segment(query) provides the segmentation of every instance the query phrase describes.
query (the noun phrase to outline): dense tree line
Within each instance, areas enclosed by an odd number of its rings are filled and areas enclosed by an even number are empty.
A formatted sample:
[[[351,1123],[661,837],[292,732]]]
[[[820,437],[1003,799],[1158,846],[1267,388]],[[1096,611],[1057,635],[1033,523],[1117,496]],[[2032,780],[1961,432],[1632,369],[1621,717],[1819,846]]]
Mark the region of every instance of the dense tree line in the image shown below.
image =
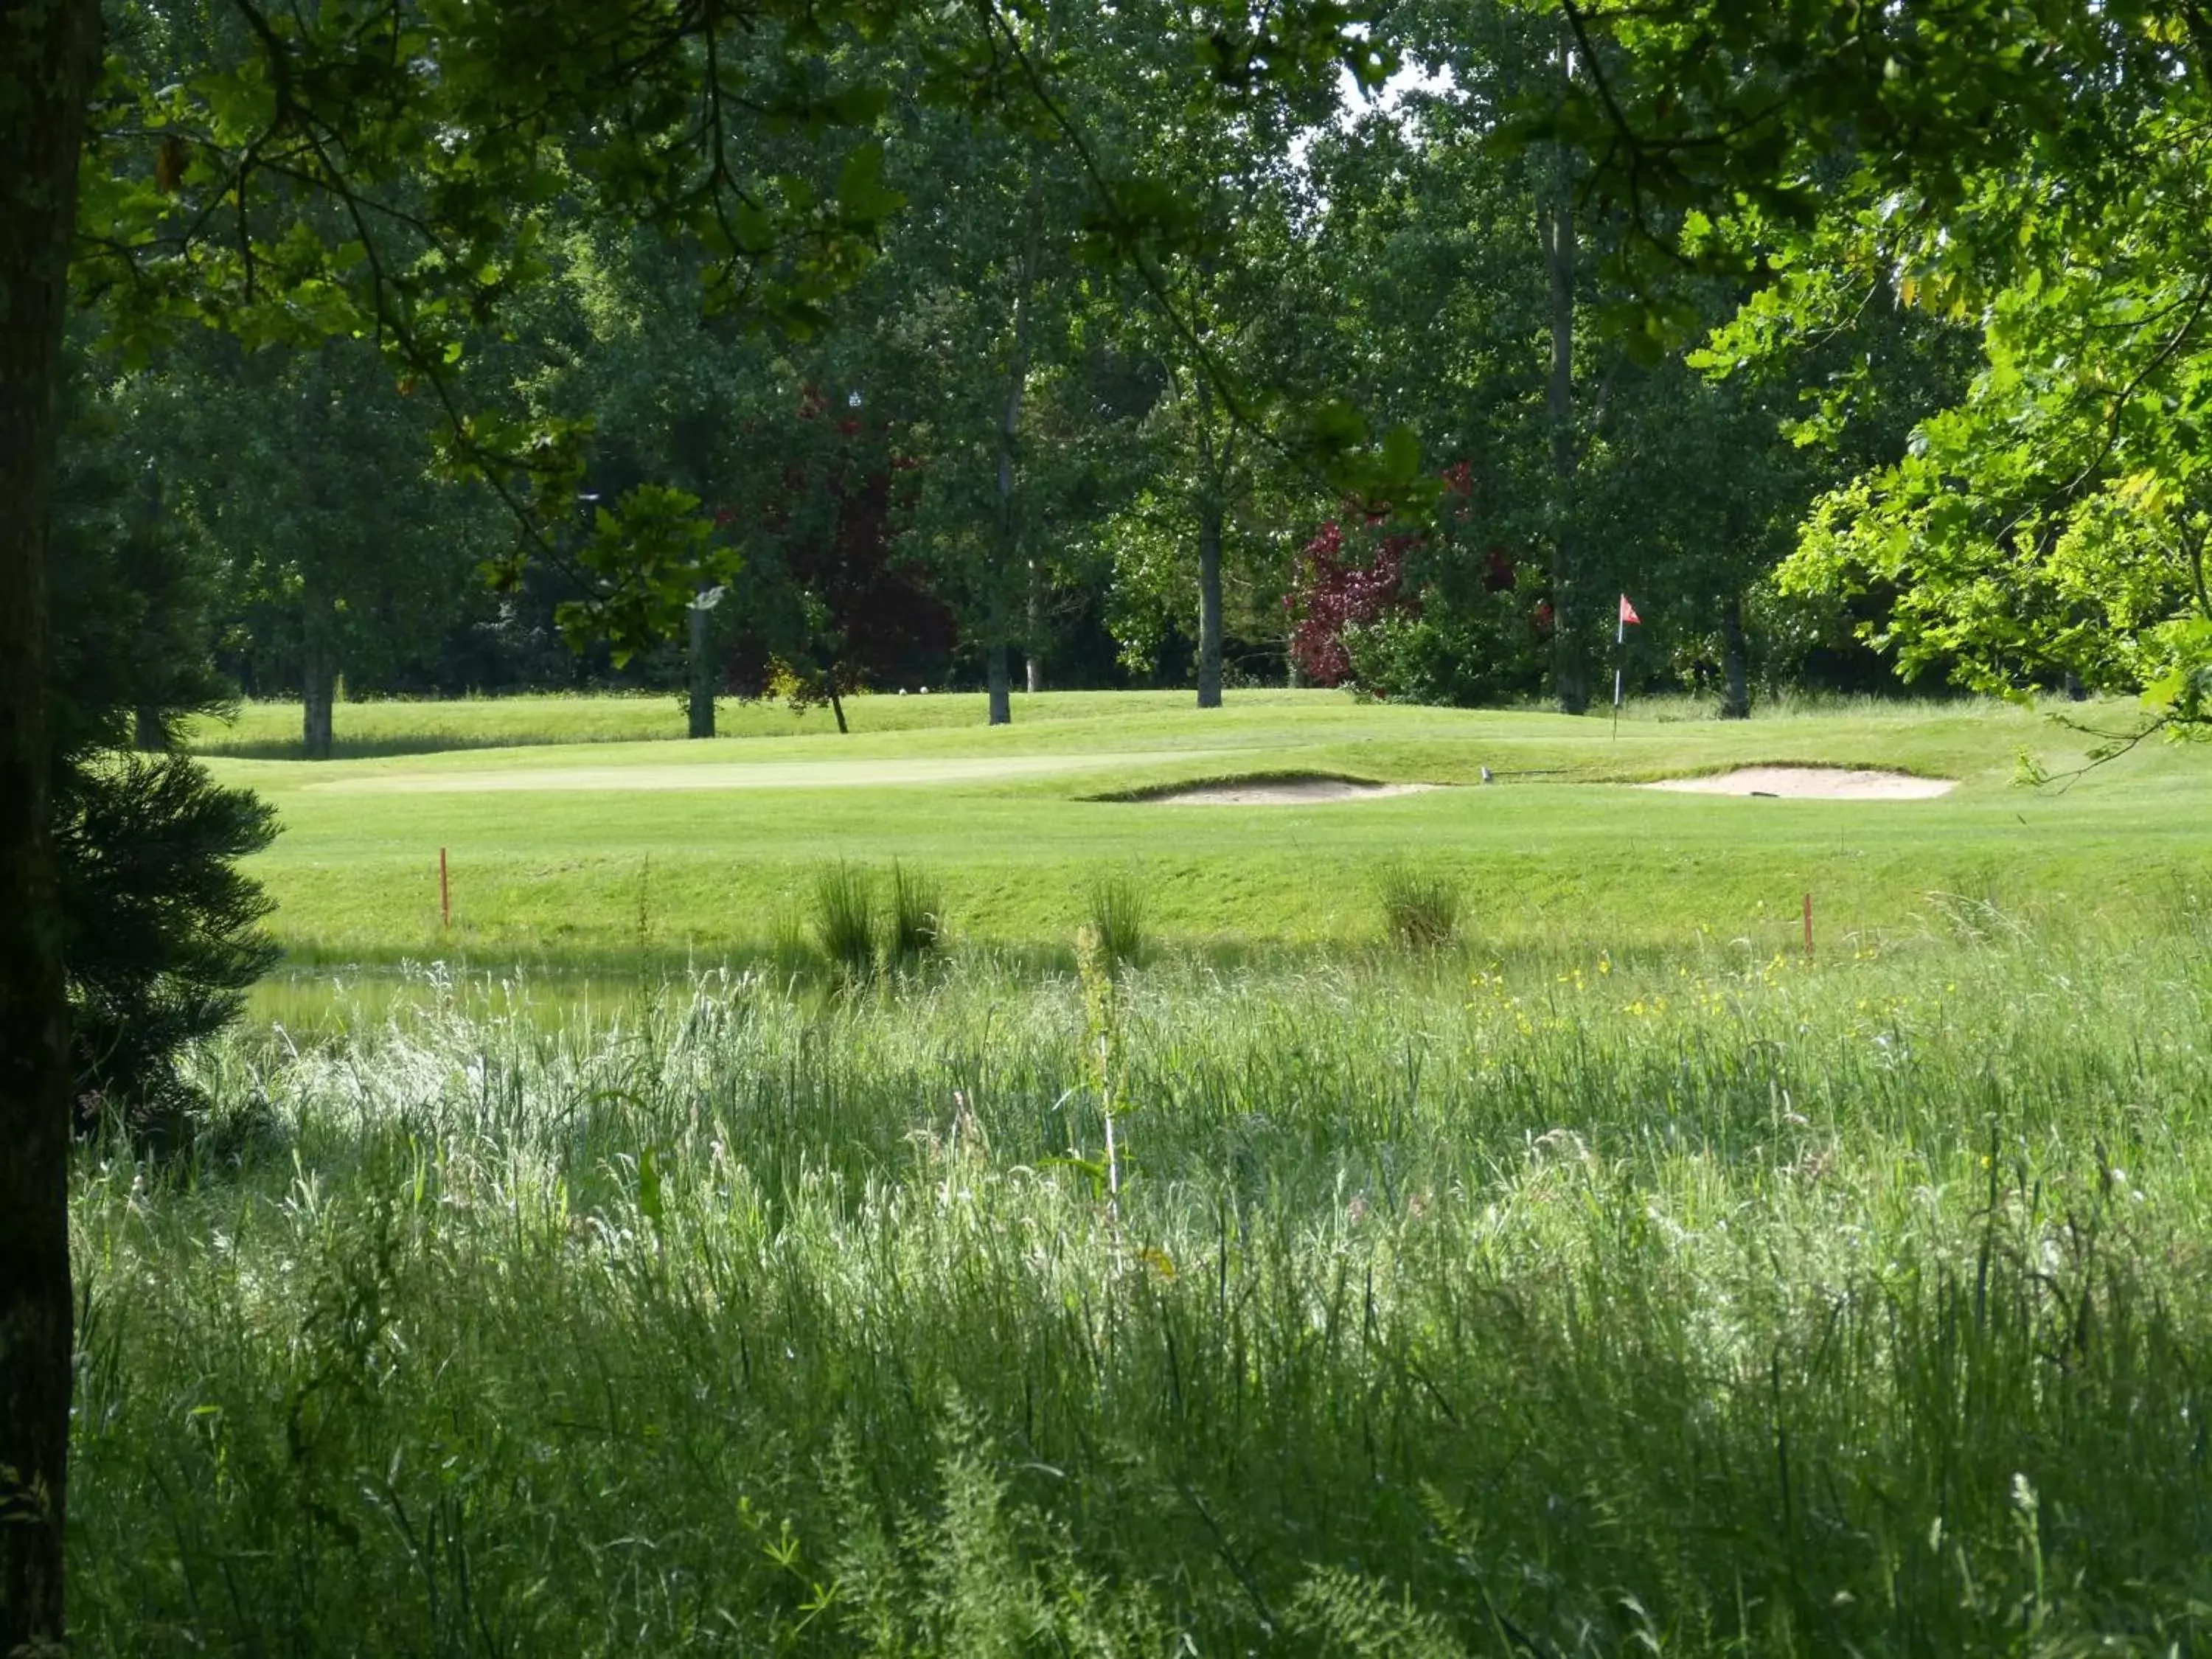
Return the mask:
[[[1964,386],[1971,331],[1893,302],[1863,307],[1787,362],[1716,380],[1695,353],[1752,289],[1711,271],[1669,275],[1665,334],[1624,331],[1620,255],[1648,227],[1593,191],[1589,156],[1564,141],[1501,148],[1499,124],[1572,89],[1571,48],[1557,19],[1480,0],[1408,0],[1381,20],[1422,76],[1379,103],[1335,88],[1262,106],[1194,102],[1177,90],[1179,43],[1152,19],[1065,5],[1026,11],[1032,54],[1053,64],[1065,128],[914,98],[886,100],[866,150],[868,186],[899,206],[798,328],[708,307],[718,255],[694,228],[594,216],[574,191],[538,210],[531,290],[447,343],[457,370],[394,375],[372,341],[264,345],[182,337],[119,376],[125,434],[161,478],[161,510],[206,574],[217,663],[244,693],[301,698],[306,753],[330,753],[336,696],[629,686],[684,695],[703,735],[720,695],[836,702],[860,690],[984,685],[1001,720],[1009,688],[1188,684],[1210,704],[1229,683],[1342,683],[1386,697],[1474,704],[1542,696],[1576,711],[1607,675],[1615,596],[1632,591],[1644,618],[1630,665],[1635,684],[1698,688],[1740,714],[1757,687],[1881,683],[1884,672],[1850,635],[1868,611],[1774,581],[1816,499],[1902,454],[1911,422]],[[497,592],[476,576],[515,537],[510,506],[451,461],[454,405],[574,434],[574,508],[543,515],[538,556]],[[697,521],[687,615],[619,653],[589,627],[602,515],[617,543],[625,505]],[[1288,434],[1287,408],[1346,410],[1418,446],[1423,477],[1397,501],[1349,502]],[[1113,258],[1085,169],[1139,182],[1120,210],[1168,222],[1136,258]],[[1848,364],[1857,377],[1850,420],[1806,444],[1804,408]],[[912,84],[911,42],[855,48],[884,85]],[[1330,580],[1368,591],[1344,612]]]

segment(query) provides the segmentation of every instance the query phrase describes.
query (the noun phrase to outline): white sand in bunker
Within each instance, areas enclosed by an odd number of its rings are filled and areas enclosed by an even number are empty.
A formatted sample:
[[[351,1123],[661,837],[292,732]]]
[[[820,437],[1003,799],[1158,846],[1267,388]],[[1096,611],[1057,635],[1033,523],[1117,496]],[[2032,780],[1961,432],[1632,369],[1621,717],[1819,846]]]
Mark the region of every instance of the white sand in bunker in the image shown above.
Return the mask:
[[[644,792],[760,789],[804,789],[987,781],[1096,769],[1122,769],[1231,750],[1182,750],[1146,752],[787,762],[735,763],[582,767],[536,766],[374,774],[307,785],[308,790],[337,793]]]
[[[1419,783],[1378,784],[1338,778],[1310,777],[1283,779],[1262,779],[1202,785],[1139,798],[1146,804],[1206,806],[1294,805],[1386,798],[1429,791],[1439,786]]]
[[[1644,788],[1677,792],[1843,800],[1902,800],[1930,799],[1946,794],[1956,787],[1955,781],[1883,770],[1786,766],[1742,767],[1727,773],[1663,780],[1638,786]]]

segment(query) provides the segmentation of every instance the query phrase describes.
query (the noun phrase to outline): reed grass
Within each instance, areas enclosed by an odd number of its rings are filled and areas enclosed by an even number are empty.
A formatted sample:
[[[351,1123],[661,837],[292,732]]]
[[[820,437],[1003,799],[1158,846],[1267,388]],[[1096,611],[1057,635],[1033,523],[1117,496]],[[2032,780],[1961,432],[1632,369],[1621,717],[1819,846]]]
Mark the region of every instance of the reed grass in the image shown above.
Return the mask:
[[[945,941],[945,899],[942,884],[933,872],[893,860],[890,866],[888,954],[894,963],[908,967],[938,953]]]
[[[1396,945],[1409,950],[1437,950],[1451,944],[1456,931],[1463,893],[1457,880],[1443,872],[1399,860],[1383,864],[1374,878],[1387,936]]]
[[[2212,1640],[2212,975],[2195,935],[2073,942],[1982,928],[1954,946],[1802,965],[1716,946],[1626,963],[1601,955],[1497,969],[1444,957],[1232,973],[1169,958],[1110,983],[1017,975],[980,957],[865,997],[791,994],[769,975],[714,975],[606,1010],[433,994],[312,1042],[239,1038],[205,1059],[218,1121],[186,1169],[88,1152],[76,1173],[76,1253],[85,1283],[71,1539],[75,1643],[83,1652],[1496,1655],[2194,1652]],[[1116,1111],[1115,1191],[1094,1178]]]
[[[877,955],[877,893],[873,872],[842,860],[817,869],[810,892],[811,918],[815,940],[832,967],[852,979],[865,978],[874,970]]]
[[[1140,963],[1151,943],[1148,925],[1149,907],[1146,891],[1136,872],[1121,868],[1093,878],[1086,890],[1086,927],[1094,947],[1112,973]]]

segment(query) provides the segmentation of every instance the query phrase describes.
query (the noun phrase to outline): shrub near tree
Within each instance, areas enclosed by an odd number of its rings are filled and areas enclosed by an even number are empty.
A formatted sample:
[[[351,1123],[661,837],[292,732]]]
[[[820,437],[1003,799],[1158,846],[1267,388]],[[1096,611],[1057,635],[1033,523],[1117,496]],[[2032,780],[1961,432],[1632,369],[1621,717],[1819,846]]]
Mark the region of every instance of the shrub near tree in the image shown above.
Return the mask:
[[[179,1067],[188,1045],[220,1030],[240,1009],[243,990],[276,958],[276,947],[257,927],[271,904],[235,864],[275,836],[274,812],[248,791],[218,786],[199,763],[170,747],[182,719],[224,707],[228,690],[210,669],[205,580],[184,543],[165,527],[151,475],[132,481],[116,434],[96,410],[82,410],[76,426],[76,453],[89,460],[66,473],[53,546],[51,680],[56,842],[78,1128],[113,1125],[158,1146],[176,1146],[189,1133],[198,1097]],[[134,741],[157,752],[131,753]]]
[[[1521,589],[1521,566],[1509,549],[1488,537],[1474,510],[1470,468],[1462,464],[1444,471],[1438,509],[1428,522],[1411,524],[1349,510],[1326,523],[1300,552],[1295,584],[1285,604],[1293,620],[1291,657],[1310,684],[1349,687],[1377,699],[1466,706],[1497,702],[1540,685],[1549,611]]]

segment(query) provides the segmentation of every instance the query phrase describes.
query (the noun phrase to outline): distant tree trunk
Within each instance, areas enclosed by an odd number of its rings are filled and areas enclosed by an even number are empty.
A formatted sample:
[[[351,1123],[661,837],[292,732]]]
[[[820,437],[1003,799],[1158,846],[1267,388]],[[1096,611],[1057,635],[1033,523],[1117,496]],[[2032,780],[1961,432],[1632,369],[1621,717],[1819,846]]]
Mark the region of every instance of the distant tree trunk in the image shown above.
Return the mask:
[[[1721,718],[1735,720],[1747,719],[1750,712],[1747,682],[1747,656],[1741,597],[1732,593],[1724,603],[1722,614],[1724,684]]]
[[[1554,694],[1561,712],[1581,714],[1588,707],[1587,672],[1577,623],[1581,605],[1572,526],[1578,458],[1574,429],[1573,349],[1577,251],[1571,156],[1565,145],[1553,147],[1553,166],[1541,219],[1550,321],[1550,362],[1547,395],[1553,476],[1551,590]],[[1561,68],[1566,71],[1569,49],[1562,46]]]
[[[1199,537],[1200,595],[1197,707],[1212,709],[1222,706],[1223,636],[1221,553],[1224,514],[1218,495],[1209,491],[1201,504]]]
[[[830,702],[839,734],[848,734],[848,727],[840,694],[833,683],[830,691]]]
[[[999,726],[1011,723],[1008,586],[1018,557],[1021,538],[1014,495],[1016,454],[1029,366],[1029,329],[1030,289],[1034,280],[1034,251],[1024,255],[1015,299],[1012,339],[1006,392],[999,432],[997,480],[998,523],[988,602],[988,725]]]
[[[302,574],[302,740],[306,759],[330,759],[333,743],[333,708],[338,665],[332,625],[335,601],[317,564],[324,551],[319,544],[311,550]],[[325,445],[322,429],[327,428],[332,397],[331,345],[326,343],[318,354],[307,379],[302,419],[310,430],[302,448],[307,500],[315,524],[325,536],[333,533],[331,519],[325,512],[321,467]]]
[[[58,885],[51,825],[51,738],[48,726],[47,556],[70,240],[75,228],[77,165],[101,32],[98,0],[47,0],[43,5],[0,3],[0,1654],[61,1652],[64,1633],[64,1547],[73,1334],[68,1214],[71,1079]]]
[[[160,472],[149,465],[143,475],[138,496],[131,513],[128,532],[142,555],[157,547],[161,530],[162,488]],[[142,752],[162,752],[169,748],[169,729],[157,708],[143,705],[134,711],[133,746]]]
[[[988,723],[992,726],[1011,724],[1010,697],[1010,648],[1003,638],[994,642],[989,648],[988,665]]]
[[[330,759],[334,742],[333,717],[337,662],[331,637],[328,602],[310,589],[303,631],[302,677],[303,711],[302,736],[304,756],[312,761]]]
[[[689,615],[688,664],[690,677],[688,704],[688,738],[695,739],[714,738],[716,720],[715,667],[711,653],[709,613],[702,605],[694,605]]]
[[[1041,651],[1043,632],[1044,595],[1042,567],[1034,557],[1029,561],[1025,617],[1024,690],[1032,695],[1043,690],[1043,665]]]

